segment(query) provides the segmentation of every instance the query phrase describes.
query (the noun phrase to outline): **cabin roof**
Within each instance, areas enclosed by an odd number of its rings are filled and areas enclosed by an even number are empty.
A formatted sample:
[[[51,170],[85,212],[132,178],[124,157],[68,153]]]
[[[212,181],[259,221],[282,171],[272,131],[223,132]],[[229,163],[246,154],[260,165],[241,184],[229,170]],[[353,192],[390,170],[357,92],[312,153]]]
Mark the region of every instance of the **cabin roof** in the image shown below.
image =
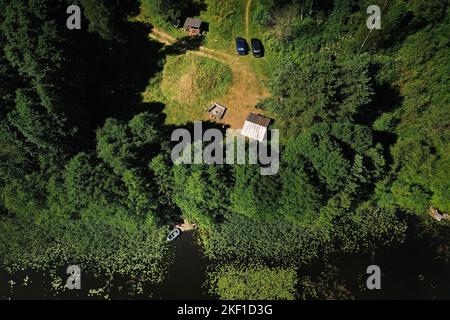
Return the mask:
[[[271,119],[266,118],[260,115],[252,113],[251,113],[247,116],[246,121],[262,126],[267,128],[270,124],[271,123]]]
[[[185,22],[184,24],[184,28],[193,28],[200,29],[202,22],[201,20],[189,17],[187,17]]]
[[[255,140],[262,141],[266,138],[268,126],[270,125],[271,119],[266,118],[262,116],[256,114],[250,113],[247,118],[241,131],[241,135],[249,138]]]

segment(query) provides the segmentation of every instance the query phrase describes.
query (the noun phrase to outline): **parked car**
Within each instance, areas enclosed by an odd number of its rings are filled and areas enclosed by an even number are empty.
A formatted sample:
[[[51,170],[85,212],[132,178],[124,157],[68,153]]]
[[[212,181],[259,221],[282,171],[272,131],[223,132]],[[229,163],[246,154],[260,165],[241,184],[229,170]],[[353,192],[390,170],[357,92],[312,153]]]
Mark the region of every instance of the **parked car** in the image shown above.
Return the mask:
[[[258,39],[252,38],[251,41],[252,52],[255,57],[258,58],[263,57],[264,55],[264,51],[263,46],[260,40]]]
[[[248,53],[248,46],[246,40],[242,38],[238,37],[237,39],[236,37],[236,45],[237,53],[240,55],[247,55]]]

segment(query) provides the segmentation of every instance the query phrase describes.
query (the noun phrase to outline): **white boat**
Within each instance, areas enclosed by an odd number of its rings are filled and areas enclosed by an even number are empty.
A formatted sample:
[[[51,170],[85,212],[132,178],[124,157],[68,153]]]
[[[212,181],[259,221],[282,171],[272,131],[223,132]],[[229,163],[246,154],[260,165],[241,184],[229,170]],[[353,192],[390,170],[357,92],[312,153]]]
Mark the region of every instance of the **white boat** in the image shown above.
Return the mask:
[[[181,234],[181,230],[178,228],[173,229],[168,235],[167,238],[168,243],[169,242],[174,240]]]

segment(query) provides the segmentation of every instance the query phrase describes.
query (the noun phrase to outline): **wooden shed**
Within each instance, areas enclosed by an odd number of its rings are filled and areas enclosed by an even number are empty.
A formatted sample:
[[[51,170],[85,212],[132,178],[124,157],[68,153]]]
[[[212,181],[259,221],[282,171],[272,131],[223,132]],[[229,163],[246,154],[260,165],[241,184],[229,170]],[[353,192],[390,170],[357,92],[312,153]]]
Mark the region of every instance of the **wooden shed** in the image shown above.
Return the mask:
[[[202,26],[203,22],[201,20],[189,17],[188,17],[185,22],[183,28],[190,36],[200,36],[202,33]]]
[[[263,141],[266,137],[268,128],[272,120],[256,114],[250,113],[247,118],[241,131],[241,135],[249,138],[254,140]]]

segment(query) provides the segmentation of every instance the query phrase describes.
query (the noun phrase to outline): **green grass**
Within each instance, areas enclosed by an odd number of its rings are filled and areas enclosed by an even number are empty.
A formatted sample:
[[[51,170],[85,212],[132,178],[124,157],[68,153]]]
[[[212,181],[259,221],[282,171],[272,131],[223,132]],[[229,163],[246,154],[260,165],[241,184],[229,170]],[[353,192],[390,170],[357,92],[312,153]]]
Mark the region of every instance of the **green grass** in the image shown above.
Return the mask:
[[[166,104],[164,112],[167,116],[166,123],[179,125],[196,120],[201,120],[204,118],[206,109],[210,103],[214,99],[225,95],[232,81],[232,72],[229,67],[213,60],[201,57],[189,55],[168,57],[165,66],[164,71],[156,77],[152,79],[144,95],[144,101],[149,102],[153,102],[157,101]]]
[[[249,24],[249,37],[248,42],[252,38],[256,38],[261,40],[265,49],[265,54],[264,58],[258,59],[251,59],[250,63],[252,67],[256,74],[266,78],[271,74],[271,68],[273,65],[273,50],[271,50],[270,32],[264,27],[258,23],[256,23],[254,19],[254,15],[260,4],[259,0],[252,0],[251,10]]]
[[[247,38],[245,24],[247,0],[204,0],[207,7],[206,11],[201,12],[199,18],[205,22],[209,23],[209,32],[206,33],[204,44],[207,48],[220,49],[230,54],[235,54],[235,37],[242,37]],[[249,23],[249,33],[247,41],[250,43],[250,39],[254,37],[262,40],[266,50],[267,57],[262,59],[254,59],[251,55],[240,58],[253,66],[252,67],[259,76],[267,77],[270,73],[270,44],[267,29],[255,22],[254,17],[255,13],[261,5],[260,0],[252,0]],[[167,33],[176,38],[186,37],[186,33],[180,29],[174,28],[171,24],[166,22],[157,15],[152,13],[152,9],[148,7],[148,1],[142,1],[140,18],[145,21],[159,27]]]
[[[206,0],[205,2],[208,7],[207,11],[201,13],[200,18],[209,23],[209,31],[206,36],[206,44],[208,47],[222,49],[229,49],[234,48],[234,39],[238,36],[245,37],[245,20],[246,0],[224,0],[220,1],[214,0]]]
[[[234,48],[234,39],[238,36],[245,36],[245,22],[246,0],[204,0],[208,10],[200,13],[199,18],[208,23],[210,29],[206,36],[206,45],[211,48],[224,49],[229,49]],[[140,19],[162,29],[173,37],[181,37],[186,36],[185,32],[172,26],[171,24],[163,20],[159,15],[155,14],[148,1],[141,1],[141,8]]]
[[[271,53],[270,44],[268,41],[269,35],[264,27],[254,21],[254,14],[260,4],[259,0],[253,0],[250,8],[249,25],[249,33],[247,38],[245,23],[246,15],[246,10],[247,0],[224,0],[220,1],[214,0],[207,0],[208,10],[201,14],[201,19],[209,23],[209,31],[206,35],[205,46],[211,48],[224,50],[231,54],[235,54],[235,37],[241,37],[246,38],[250,46],[250,38],[257,38],[261,40],[265,47],[267,57],[260,59],[255,59],[251,54],[240,59],[249,63],[257,74],[263,77],[267,77],[270,73],[270,69],[268,59]]]
[[[139,20],[143,21],[150,24],[163,30],[167,33],[176,38],[180,38],[186,35],[185,32],[180,29],[175,28],[172,24],[167,22],[163,19],[158,14],[154,13],[154,9],[151,6],[149,0],[145,1],[141,1],[140,9],[140,13],[138,16]]]

